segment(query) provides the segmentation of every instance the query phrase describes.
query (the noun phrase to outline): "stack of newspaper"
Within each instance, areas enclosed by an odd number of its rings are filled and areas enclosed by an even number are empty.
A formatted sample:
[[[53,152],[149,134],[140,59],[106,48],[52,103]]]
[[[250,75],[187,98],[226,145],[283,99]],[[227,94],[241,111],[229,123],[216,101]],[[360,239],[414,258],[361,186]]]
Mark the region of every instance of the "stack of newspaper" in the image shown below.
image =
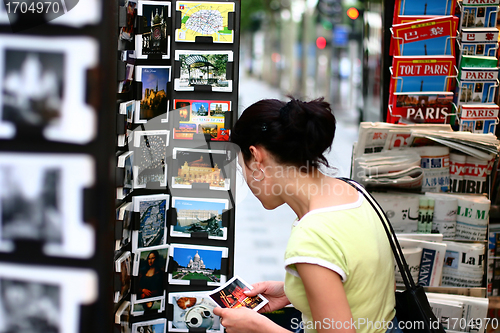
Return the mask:
[[[474,157],[483,159],[488,158],[490,154],[497,154],[500,149],[500,142],[494,134],[478,134],[467,132],[455,132],[449,124],[412,124],[406,125],[392,124],[380,122],[361,122],[359,129],[359,139],[355,146],[354,154],[354,158],[358,158],[365,154],[376,153],[388,150],[419,145],[424,145],[426,139],[463,152]]]
[[[354,147],[353,153],[352,178],[365,185],[401,187],[414,188],[420,181],[426,183],[426,170],[422,170],[410,160],[410,156],[407,148],[427,146],[444,146],[449,148],[451,152],[458,151],[476,159],[491,164],[500,149],[500,142],[494,134],[478,134],[467,132],[455,132],[449,124],[415,124],[403,125],[378,122],[361,122],[359,129],[359,138]],[[389,173],[377,174],[372,170],[384,170],[387,165],[396,165]],[[449,161],[449,156],[444,156],[443,161],[446,165]],[[447,188],[449,183],[441,187]]]

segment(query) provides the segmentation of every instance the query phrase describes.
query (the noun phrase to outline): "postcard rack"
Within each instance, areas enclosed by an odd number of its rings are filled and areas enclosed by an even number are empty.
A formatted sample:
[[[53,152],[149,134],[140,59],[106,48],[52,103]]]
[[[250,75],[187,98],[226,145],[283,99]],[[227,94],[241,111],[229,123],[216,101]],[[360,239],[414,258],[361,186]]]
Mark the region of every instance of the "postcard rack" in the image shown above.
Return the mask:
[[[0,126],[0,180],[2,191],[0,195],[0,316],[0,331],[61,332],[113,332],[113,274],[109,266],[113,264],[113,228],[109,222],[114,220],[115,189],[112,169],[109,162],[115,154],[115,118],[116,92],[116,33],[117,17],[106,14],[115,12],[116,1],[89,0],[69,3],[63,9],[60,1],[44,1],[42,12],[22,11],[26,2],[9,3],[19,5],[16,15],[6,12],[9,4],[0,6],[1,89]]]
[[[211,305],[204,295],[233,277],[236,162],[237,151],[228,141],[230,130],[237,118],[238,104],[240,1],[169,1],[123,0],[116,6],[120,14],[118,64],[120,74],[116,104],[118,130],[116,134],[116,180],[115,277],[114,323],[116,332],[129,328],[136,330],[154,327],[158,331],[223,332],[218,319],[211,311]]]

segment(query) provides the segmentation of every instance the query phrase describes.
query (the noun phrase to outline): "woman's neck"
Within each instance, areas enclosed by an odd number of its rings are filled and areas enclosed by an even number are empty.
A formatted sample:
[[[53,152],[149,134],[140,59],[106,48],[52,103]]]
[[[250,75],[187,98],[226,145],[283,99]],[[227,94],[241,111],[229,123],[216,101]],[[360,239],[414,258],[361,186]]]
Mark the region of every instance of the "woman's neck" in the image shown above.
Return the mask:
[[[312,210],[356,202],[358,199],[358,193],[352,187],[337,179],[326,175],[314,168],[310,173],[302,173],[295,177],[284,178],[285,184],[281,185],[289,191],[284,191],[283,199],[295,213],[299,219]]]

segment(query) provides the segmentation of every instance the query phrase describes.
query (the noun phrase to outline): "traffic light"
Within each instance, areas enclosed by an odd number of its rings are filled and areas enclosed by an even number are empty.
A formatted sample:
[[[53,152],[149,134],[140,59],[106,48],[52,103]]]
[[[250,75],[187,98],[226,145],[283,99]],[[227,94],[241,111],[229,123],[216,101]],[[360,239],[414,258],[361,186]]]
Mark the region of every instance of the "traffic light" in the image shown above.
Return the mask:
[[[346,12],[348,17],[353,20],[357,19],[359,17],[359,13],[358,9],[354,7],[350,7]]]
[[[325,48],[327,44],[327,42],[325,38],[320,36],[316,40],[316,45],[318,49],[325,49]]]

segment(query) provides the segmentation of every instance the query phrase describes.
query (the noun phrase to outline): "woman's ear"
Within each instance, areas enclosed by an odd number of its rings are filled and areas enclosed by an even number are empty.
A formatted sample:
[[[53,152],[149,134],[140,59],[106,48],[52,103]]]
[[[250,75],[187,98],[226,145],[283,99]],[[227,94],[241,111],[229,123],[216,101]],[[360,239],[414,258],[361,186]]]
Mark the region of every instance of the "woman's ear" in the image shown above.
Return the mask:
[[[250,145],[249,150],[252,155],[252,159],[249,162],[248,166],[251,170],[258,169],[262,168],[263,156],[262,148],[261,148],[257,146],[251,146]]]
[[[251,162],[262,163],[264,158],[264,153],[262,148],[258,146],[251,146],[250,145],[249,150],[252,155],[253,159]]]

